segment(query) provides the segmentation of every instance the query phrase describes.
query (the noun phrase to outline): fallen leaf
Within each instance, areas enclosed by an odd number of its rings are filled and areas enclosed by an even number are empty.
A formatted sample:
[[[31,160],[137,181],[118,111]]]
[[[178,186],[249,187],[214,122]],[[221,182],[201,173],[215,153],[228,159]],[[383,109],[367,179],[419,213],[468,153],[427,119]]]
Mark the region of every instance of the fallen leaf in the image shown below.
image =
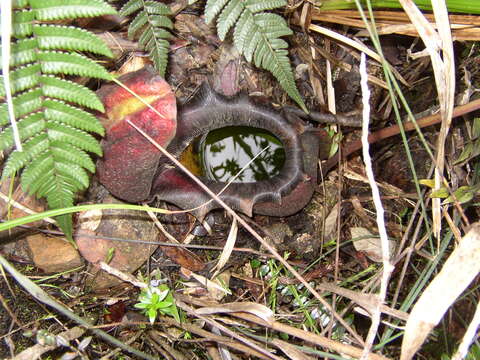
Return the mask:
[[[350,230],[353,243],[354,246],[357,251],[365,253],[372,261],[377,262],[382,262],[382,253],[381,240],[379,236],[375,236],[366,229],[361,227],[352,227]],[[388,240],[390,249],[390,253],[393,253],[395,246],[395,242],[391,240]]]
[[[473,225],[471,229],[462,239],[456,248],[445,262],[442,269],[424,291],[414,306],[407,322],[401,350],[401,360],[410,360],[421,346],[424,342],[430,332],[439,322],[445,313],[471,282],[476,277],[480,271],[480,221]]]

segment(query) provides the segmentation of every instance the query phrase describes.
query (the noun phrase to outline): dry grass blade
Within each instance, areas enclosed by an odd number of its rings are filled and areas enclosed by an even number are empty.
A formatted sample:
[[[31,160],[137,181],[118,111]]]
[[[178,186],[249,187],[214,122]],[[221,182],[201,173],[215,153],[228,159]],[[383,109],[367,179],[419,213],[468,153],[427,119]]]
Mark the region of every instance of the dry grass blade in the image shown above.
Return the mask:
[[[399,0],[402,6],[417,30],[426,47],[428,53],[432,62],[442,118],[442,125],[437,144],[436,166],[435,177],[435,186],[434,190],[438,190],[441,186],[441,181],[443,176],[444,164],[444,149],[446,136],[451,122],[454,102],[455,76],[453,53],[453,46],[450,31],[450,27],[448,19],[448,14],[444,1],[443,5],[437,1],[432,2],[437,23],[438,33],[413,2],[412,0]],[[433,199],[432,203],[433,219],[433,227],[434,233],[439,239],[441,228],[441,218],[440,199]]]
[[[194,279],[203,286],[211,293],[214,291],[217,291],[223,293],[227,295],[231,295],[231,291],[229,289],[222,286],[214,281],[210,280],[207,278],[201,275],[195,273],[185,268],[182,268],[181,273],[187,278],[192,278]]]
[[[261,304],[252,302],[238,302],[232,303],[223,304],[216,306],[211,306],[197,309],[197,313],[202,315],[206,315],[218,313],[247,312],[254,315],[270,323],[274,321],[274,315],[271,309]]]
[[[441,40],[443,64],[442,71],[442,81],[441,85],[436,79],[442,118],[441,127],[437,143],[436,169],[435,174],[435,189],[440,189],[442,185],[443,175],[445,164],[445,146],[446,140],[451,124],[454,105],[455,85],[455,69],[453,45],[448,16],[448,12],[445,1],[432,0],[432,6],[436,21],[439,35]],[[437,230],[438,237],[440,236],[441,224],[441,202],[438,198],[437,201],[433,201],[434,210],[438,211],[437,218],[433,217],[434,225],[434,230]],[[444,86],[444,91],[441,91],[440,86]],[[437,224],[438,229],[435,228]]]
[[[229,258],[234,248],[236,242],[238,231],[238,225],[236,220],[234,217],[227,240],[223,250],[215,267],[216,270],[213,276],[212,274],[212,279],[215,278],[228,261]]]
[[[279,339],[275,339],[272,341],[272,345],[273,344],[279,348],[293,360],[313,360],[313,358],[306,355],[291,344],[286,342]]]
[[[423,343],[434,326],[436,326],[447,310],[478,274],[480,271],[480,223],[476,223],[472,227],[470,231],[466,234],[447,260],[439,273],[425,290],[413,308],[406,325],[405,333],[402,344],[401,360],[410,360]]]
[[[375,181],[370,153],[369,154],[368,130],[370,115],[370,92],[367,81],[366,56],[362,52],[360,67],[362,95],[363,111],[362,141],[363,147],[363,155],[365,167],[371,190],[377,216],[376,220],[380,235],[383,269],[380,291],[378,295],[378,303],[375,307],[375,311],[372,314],[372,321],[362,356],[361,360],[367,359],[376,336],[379,324],[380,324],[381,310],[380,304],[384,302],[386,298],[389,279],[394,268],[390,261],[390,249],[387,232],[386,231],[383,206],[381,202],[379,189]]]
[[[313,24],[309,25],[309,30],[311,30],[334,39],[341,43],[343,43],[364,53],[373,59],[382,64],[382,58],[375,52],[366,46],[360,43],[329,29]],[[390,67],[391,71],[394,73],[396,78],[400,81],[406,86],[409,86],[409,84],[397,70],[391,66]]]

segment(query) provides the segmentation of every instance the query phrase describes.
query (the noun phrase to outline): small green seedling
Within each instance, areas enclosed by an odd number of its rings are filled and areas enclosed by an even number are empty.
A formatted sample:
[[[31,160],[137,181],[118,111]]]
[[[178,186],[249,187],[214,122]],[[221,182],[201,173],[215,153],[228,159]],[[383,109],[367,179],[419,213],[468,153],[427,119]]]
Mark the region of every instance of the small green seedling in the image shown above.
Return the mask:
[[[148,316],[150,323],[153,324],[158,314],[167,315],[172,316],[176,321],[180,322],[180,317],[172,294],[168,286],[164,284],[157,285],[159,286],[151,285],[142,289],[138,299],[138,303],[133,306],[136,308],[141,309],[144,314]]]

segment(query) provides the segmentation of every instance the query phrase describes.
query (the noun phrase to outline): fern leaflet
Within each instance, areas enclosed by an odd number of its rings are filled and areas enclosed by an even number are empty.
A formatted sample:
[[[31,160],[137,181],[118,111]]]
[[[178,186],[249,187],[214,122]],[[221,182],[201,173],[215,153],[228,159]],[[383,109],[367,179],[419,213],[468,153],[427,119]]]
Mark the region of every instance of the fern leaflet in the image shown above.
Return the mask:
[[[77,192],[86,189],[89,183],[88,172],[94,173],[95,167],[89,153],[102,155],[99,141],[87,132],[94,132],[103,136],[104,129],[96,118],[81,108],[86,107],[100,111],[104,110],[102,104],[93,91],[63,77],[69,75],[111,79],[109,72],[81,52],[85,52],[112,57],[109,48],[90,32],[73,27],[44,23],[48,21],[116,13],[114,9],[102,0],[16,0],[12,20],[12,53],[10,59],[10,88],[14,96],[13,101],[23,152],[13,151],[3,165],[2,180],[15,175],[24,168],[21,175],[21,186],[30,193],[47,199],[50,209],[72,206]],[[12,134],[6,104],[2,103],[0,107],[0,126],[5,126],[0,135],[0,151],[13,146]],[[57,216],[57,222],[68,238],[72,238],[72,215]],[[0,96],[4,95],[4,88],[0,85]]]
[[[132,39],[136,37],[140,32],[139,41],[140,45],[148,52],[149,56],[153,62],[156,70],[164,77],[166,68],[169,48],[169,44],[168,40],[172,37],[171,33],[165,29],[173,29],[173,24],[169,17],[171,14],[169,7],[161,3],[153,1],[137,0],[129,0],[120,11],[120,15],[127,16],[137,13],[135,17],[130,24],[128,30],[128,37]]]
[[[287,0],[207,0],[205,8],[205,17],[208,24],[217,18],[217,31],[220,39],[224,40],[229,31],[234,28],[233,34],[234,44],[238,51],[243,54],[248,62],[254,61],[255,66],[270,71],[290,97],[305,111],[307,110],[295,83],[295,80],[288,56],[288,43],[280,37],[293,34],[291,30],[281,16],[264,11],[271,10],[287,5]]]

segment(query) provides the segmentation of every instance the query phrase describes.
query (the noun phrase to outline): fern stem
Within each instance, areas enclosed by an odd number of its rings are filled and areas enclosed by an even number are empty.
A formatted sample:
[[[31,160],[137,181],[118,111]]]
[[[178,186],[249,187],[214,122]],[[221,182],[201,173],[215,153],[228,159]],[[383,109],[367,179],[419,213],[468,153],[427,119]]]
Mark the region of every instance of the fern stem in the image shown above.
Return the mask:
[[[13,134],[16,150],[20,152],[23,150],[17,125],[15,118],[12,96],[10,85],[9,67],[10,59],[10,43],[12,24],[12,4],[11,0],[2,0],[1,5],[1,31],[2,53],[2,68],[5,91],[5,95],[8,112]]]

